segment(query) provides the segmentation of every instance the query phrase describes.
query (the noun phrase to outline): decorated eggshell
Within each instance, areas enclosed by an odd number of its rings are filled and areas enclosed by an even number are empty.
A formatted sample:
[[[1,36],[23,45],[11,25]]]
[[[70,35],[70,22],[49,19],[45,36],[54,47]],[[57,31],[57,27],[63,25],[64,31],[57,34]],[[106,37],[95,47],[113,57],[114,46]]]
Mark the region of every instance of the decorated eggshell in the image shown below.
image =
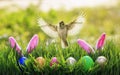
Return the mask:
[[[40,68],[42,68],[45,64],[45,59],[42,57],[37,57],[35,63],[36,61],[37,66]]]
[[[51,59],[50,66],[51,66],[55,64],[58,64],[58,61],[56,57],[54,57]]]
[[[68,65],[74,65],[76,62],[75,58],[71,57],[69,57],[69,59],[68,57],[66,61]]]
[[[81,68],[85,71],[87,71],[94,66],[94,62],[92,58],[89,56],[83,56],[80,60]]]
[[[18,58],[20,59],[18,60],[21,65],[25,65],[25,60],[28,58],[24,57],[20,57],[22,58]]]
[[[103,66],[107,64],[107,58],[103,56],[100,56],[96,59],[96,63],[100,65],[101,66]]]

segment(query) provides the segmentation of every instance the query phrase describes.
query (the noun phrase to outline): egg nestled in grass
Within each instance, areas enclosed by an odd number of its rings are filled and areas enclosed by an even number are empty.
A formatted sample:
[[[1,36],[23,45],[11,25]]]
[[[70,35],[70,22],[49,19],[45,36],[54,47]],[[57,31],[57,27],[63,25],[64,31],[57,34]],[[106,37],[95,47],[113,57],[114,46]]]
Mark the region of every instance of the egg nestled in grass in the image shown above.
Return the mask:
[[[96,63],[100,65],[102,67],[106,65],[107,63],[107,58],[103,56],[99,56],[96,60]]]
[[[56,57],[53,57],[50,62],[50,66],[57,65],[58,63],[58,61]]]
[[[37,57],[35,61],[35,62],[39,68],[42,68],[45,64],[45,59],[42,57]]]
[[[93,59],[89,56],[83,56],[82,58],[81,56],[80,62],[81,68],[85,71],[87,71],[91,69],[94,65],[94,63]]]
[[[76,63],[76,59],[72,57],[69,57],[69,59],[68,57],[66,61],[68,65],[74,65]]]
[[[18,60],[21,65],[25,65],[25,61],[27,58],[23,56],[24,57],[20,57],[19,60]]]

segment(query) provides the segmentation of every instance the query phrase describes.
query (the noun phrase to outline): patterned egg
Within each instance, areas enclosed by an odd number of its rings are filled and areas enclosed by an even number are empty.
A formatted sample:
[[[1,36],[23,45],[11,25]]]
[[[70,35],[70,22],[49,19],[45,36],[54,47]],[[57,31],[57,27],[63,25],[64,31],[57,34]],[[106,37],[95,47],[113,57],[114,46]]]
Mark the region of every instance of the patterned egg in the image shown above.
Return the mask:
[[[100,56],[96,59],[96,63],[100,65],[101,66],[103,66],[107,64],[107,58],[103,56]]]
[[[42,57],[37,57],[35,63],[36,61],[37,66],[40,68],[42,68],[45,64],[45,59]]]
[[[55,64],[58,64],[58,61],[56,57],[54,57],[51,59],[50,66],[51,66]]]
[[[82,69],[85,71],[87,71],[94,66],[94,63],[93,59],[89,56],[83,56],[80,60],[80,64]]]
[[[19,58],[19,60],[18,60],[21,65],[25,65],[25,61],[27,58],[23,56],[24,57]]]
[[[69,59],[68,57],[66,61],[68,65],[74,65],[76,63],[76,59],[72,57],[69,57]]]

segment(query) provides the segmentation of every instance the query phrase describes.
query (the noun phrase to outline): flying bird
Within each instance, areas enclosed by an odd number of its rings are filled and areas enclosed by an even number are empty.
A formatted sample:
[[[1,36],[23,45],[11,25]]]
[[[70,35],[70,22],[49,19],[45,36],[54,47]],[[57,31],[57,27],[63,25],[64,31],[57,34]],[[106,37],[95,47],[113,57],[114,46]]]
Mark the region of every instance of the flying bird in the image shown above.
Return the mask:
[[[83,24],[85,20],[83,16],[79,16],[79,17],[70,23],[69,24],[65,24],[64,21],[60,21],[58,25],[53,25],[48,23],[41,18],[38,19],[38,23],[41,29],[42,30],[49,36],[53,38],[55,38],[59,37],[61,41],[61,44],[62,48],[66,48],[68,46],[67,37],[68,36],[74,36],[78,34],[83,26]]]

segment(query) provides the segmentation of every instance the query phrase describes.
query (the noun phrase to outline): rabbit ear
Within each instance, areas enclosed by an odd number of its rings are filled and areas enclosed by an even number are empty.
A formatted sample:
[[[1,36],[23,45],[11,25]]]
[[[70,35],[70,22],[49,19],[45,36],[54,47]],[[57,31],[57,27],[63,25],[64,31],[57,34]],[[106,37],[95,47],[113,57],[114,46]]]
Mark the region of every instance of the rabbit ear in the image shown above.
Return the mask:
[[[94,49],[86,42],[84,40],[78,39],[78,41],[77,41],[81,48],[82,47],[88,54],[91,53],[92,50],[92,53],[95,53]]]
[[[26,50],[27,50],[28,53],[31,53],[34,49],[34,47],[35,49],[38,44],[39,38],[38,40],[38,36],[39,35],[35,34],[30,41],[28,45]]]
[[[96,50],[101,50],[103,47],[105,42],[106,34],[104,32],[99,38],[96,43]]]
[[[14,38],[15,37],[9,37],[9,40],[11,47],[15,49],[18,53],[19,54],[21,55],[22,54],[21,49],[21,48],[18,44]]]

